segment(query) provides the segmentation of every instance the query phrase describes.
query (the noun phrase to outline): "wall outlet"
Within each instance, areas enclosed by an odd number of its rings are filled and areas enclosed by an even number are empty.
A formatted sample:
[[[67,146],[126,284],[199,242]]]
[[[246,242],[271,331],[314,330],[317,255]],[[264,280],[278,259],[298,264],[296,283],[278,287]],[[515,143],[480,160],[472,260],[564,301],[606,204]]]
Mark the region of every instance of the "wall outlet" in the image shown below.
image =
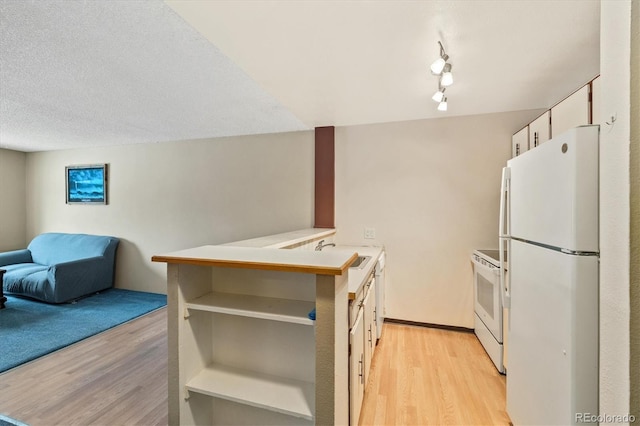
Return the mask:
[[[367,239],[375,239],[376,237],[376,233],[375,228],[364,227],[364,238]]]

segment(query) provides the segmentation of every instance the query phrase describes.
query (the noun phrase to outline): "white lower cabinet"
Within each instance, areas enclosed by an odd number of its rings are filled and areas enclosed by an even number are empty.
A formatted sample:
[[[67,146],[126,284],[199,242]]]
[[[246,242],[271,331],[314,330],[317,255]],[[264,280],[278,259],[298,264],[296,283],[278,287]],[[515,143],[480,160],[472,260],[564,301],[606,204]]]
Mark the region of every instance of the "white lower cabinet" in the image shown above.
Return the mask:
[[[365,329],[364,343],[365,359],[365,384],[368,380],[369,374],[377,338],[375,307],[376,302],[375,297],[375,280],[372,280],[366,291],[366,294],[363,305]]]
[[[354,426],[358,425],[366,386],[368,380],[377,338],[376,300],[375,285],[375,279],[371,278],[368,283],[364,285],[362,291],[351,303],[350,311],[351,315],[350,343],[350,425]]]
[[[356,319],[350,331],[350,425],[358,425],[360,413],[364,395],[364,389],[365,383],[364,376],[365,362],[364,347],[364,325],[363,310],[360,309]]]

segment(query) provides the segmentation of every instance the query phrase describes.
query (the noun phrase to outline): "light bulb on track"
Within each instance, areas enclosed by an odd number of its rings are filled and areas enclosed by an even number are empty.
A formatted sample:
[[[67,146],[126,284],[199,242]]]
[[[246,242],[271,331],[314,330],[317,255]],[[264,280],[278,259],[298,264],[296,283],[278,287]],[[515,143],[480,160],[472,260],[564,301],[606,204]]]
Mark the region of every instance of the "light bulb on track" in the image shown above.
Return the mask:
[[[440,111],[447,111],[447,99],[445,96],[442,101],[438,104],[437,110]]]

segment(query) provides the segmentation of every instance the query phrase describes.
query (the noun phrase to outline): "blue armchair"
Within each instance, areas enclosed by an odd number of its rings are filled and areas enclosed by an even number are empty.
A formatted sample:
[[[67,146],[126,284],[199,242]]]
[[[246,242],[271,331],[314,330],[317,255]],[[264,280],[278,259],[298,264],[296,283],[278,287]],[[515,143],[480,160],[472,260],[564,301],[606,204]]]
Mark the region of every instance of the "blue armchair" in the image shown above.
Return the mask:
[[[8,294],[25,296],[51,303],[62,303],[112,287],[114,283],[116,251],[119,241],[116,237],[81,234],[45,233],[34,238],[26,249],[0,253],[0,268],[6,271],[3,280],[4,291]]]

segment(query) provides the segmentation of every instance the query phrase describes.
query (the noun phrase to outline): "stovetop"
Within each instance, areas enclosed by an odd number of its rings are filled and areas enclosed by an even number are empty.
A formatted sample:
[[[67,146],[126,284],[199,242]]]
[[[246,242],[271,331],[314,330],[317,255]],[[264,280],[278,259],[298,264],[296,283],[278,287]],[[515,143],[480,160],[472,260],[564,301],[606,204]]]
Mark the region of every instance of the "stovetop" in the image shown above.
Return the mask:
[[[491,263],[498,267],[500,266],[499,250],[493,249],[480,249],[473,252],[486,260],[486,261]],[[504,255],[504,259],[505,263],[508,262],[507,256],[507,252],[505,250]]]

